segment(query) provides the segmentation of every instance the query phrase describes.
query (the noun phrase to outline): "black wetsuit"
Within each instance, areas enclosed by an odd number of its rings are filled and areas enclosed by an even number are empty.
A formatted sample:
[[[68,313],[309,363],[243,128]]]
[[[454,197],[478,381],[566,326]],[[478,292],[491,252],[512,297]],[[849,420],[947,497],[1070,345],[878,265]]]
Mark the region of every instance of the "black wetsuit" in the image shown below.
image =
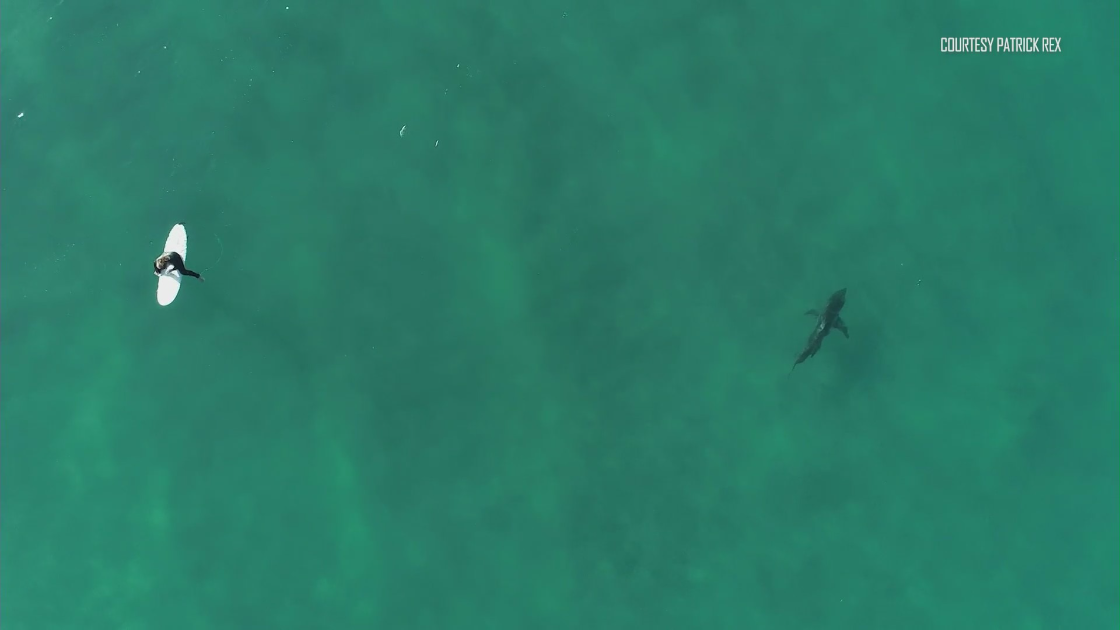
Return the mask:
[[[202,276],[196,272],[190,270],[185,267],[185,263],[180,255],[176,251],[168,253],[169,258],[164,268],[164,269],[169,268],[180,271],[184,275],[194,277],[203,280]],[[155,270],[157,274],[164,270],[157,266],[156,266]]]

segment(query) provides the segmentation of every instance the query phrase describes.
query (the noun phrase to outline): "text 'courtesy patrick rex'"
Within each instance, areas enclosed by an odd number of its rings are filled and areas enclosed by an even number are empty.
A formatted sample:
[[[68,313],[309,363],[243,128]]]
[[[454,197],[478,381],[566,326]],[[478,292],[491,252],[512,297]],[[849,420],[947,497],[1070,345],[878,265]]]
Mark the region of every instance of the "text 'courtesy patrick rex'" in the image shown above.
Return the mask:
[[[1062,53],[1060,37],[941,37],[940,42],[942,53]]]

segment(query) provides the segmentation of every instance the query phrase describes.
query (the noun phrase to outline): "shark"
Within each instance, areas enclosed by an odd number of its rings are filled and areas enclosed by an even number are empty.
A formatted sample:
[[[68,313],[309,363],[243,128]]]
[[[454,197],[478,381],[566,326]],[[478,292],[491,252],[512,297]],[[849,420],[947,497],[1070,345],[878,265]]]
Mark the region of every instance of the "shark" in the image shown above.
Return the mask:
[[[849,338],[848,328],[839,315],[846,302],[846,288],[842,288],[831,295],[822,310],[812,309],[805,313],[816,318],[815,326],[808,339],[804,348],[797,357],[791,370],[795,369],[797,365],[814,356],[820,349],[824,339],[834,329],[839,330],[845,337]]]

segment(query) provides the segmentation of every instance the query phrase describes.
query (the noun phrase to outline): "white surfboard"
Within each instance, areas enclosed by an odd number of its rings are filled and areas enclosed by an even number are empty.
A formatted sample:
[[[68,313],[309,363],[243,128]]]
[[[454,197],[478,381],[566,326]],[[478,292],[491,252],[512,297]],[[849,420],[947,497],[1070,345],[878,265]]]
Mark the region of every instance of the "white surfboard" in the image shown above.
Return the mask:
[[[158,278],[156,295],[159,305],[166,306],[172,303],[180,290],[182,276],[179,270],[174,271],[161,273]],[[171,230],[167,238],[164,249],[164,253],[177,252],[185,263],[187,254],[187,238],[185,227],[181,224],[175,224]]]

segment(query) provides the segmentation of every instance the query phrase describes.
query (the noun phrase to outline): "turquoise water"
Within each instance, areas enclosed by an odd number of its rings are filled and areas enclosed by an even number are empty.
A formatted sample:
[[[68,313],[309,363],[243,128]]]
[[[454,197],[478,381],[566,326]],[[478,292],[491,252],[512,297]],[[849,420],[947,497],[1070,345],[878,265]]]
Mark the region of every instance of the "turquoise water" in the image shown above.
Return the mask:
[[[110,3],[14,1],[0,24],[0,223],[0,351],[2,611],[5,629],[32,629],[781,629],[1114,629],[1119,623],[1120,251],[1120,26],[1114,4],[862,5],[785,9],[729,3],[295,3],[289,0]],[[151,266],[171,225],[185,220],[191,235],[188,262],[207,282],[187,281],[173,306],[156,306]],[[941,55],[938,39],[953,36],[1062,36],[1061,55]],[[845,286],[850,340],[833,334],[816,357],[788,372],[814,322],[802,314]]]

